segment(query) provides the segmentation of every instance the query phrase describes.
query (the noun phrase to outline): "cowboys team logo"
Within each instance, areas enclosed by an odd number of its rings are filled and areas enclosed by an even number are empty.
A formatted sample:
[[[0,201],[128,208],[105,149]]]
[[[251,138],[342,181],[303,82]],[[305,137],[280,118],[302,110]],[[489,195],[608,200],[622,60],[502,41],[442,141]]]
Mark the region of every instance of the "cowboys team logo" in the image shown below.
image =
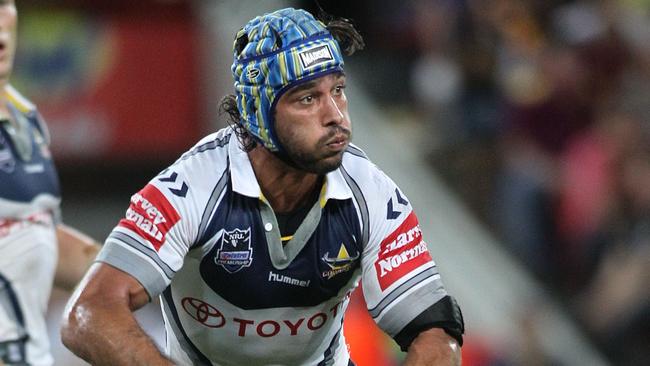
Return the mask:
[[[245,230],[235,229],[231,231],[224,231],[221,242],[221,246],[214,259],[216,264],[222,266],[227,272],[232,273],[237,272],[243,268],[251,265],[253,259],[252,254],[253,251],[251,247],[251,229],[249,228]]]
[[[322,273],[322,277],[330,279],[336,275],[345,272],[349,271],[353,266],[355,261],[359,258],[360,254],[358,252],[355,256],[351,257],[347,249],[342,242],[336,257],[330,257],[328,252],[321,258],[330,268],[330,270],[324,271]]]

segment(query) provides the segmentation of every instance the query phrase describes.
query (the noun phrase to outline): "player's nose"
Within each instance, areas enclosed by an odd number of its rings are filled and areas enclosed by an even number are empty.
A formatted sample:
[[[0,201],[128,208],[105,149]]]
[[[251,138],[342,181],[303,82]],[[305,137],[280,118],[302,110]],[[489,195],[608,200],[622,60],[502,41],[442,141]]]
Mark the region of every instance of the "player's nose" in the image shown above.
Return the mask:
[[[343,123],[345,117],[338,103],[334,96],[329,95],[325,99],[324,103],[323,108],[324,119],[323,120],[325,125],[329,125],[334,124],[339,125]]]

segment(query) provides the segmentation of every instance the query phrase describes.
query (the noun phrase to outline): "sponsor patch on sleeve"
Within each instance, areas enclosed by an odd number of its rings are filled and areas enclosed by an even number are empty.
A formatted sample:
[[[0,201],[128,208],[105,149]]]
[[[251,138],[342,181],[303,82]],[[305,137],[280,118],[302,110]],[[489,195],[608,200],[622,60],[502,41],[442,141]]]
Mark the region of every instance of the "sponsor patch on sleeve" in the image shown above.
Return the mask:
[[[148,184],[142,190],[131,197],[131,202],[125,217],[119,222],[118,226],[124,227],[133,231],[151,243],[157,252],[163,244],[167,233],[181,218],[176,210],[167,199],[155,186]]]
[[[426,243],[422,240],[422,234],[417,217],[413,211],[398,228],[381,242],[379,254],[375,263],[375,267],[380,287],[384,290],[397,281],[418,267],[433,260],[428,251]]]

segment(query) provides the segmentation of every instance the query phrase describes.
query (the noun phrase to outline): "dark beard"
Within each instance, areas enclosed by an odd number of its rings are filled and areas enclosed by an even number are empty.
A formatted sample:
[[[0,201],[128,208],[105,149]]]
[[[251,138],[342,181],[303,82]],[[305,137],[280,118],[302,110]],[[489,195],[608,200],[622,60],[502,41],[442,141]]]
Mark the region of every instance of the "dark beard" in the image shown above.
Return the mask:
[[[289,165],[297,169],[311,173],[322,175],[326,174],[337,169],[341,166],[343,154],[345,150],[327,155],[319,156],[303,151],[299,151],[291,144],[285,143],[280,136],[277,136],[285,151],[275,154],[282,160]],[[351,140],[351,131],[339,126],[330,128],[328,135],[322,138],[317,142],[317,146],[324,146],[328,140],[332,138],[338,133],[342,133],[348,136],[348,140]],[[339,155],[334,159],[331,158]]]

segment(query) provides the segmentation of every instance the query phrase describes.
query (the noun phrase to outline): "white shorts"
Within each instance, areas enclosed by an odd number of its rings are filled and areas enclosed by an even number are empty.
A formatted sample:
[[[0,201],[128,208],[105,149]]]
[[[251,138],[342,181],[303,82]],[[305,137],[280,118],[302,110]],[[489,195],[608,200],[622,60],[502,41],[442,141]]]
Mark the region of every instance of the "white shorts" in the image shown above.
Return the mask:
[[[6,230],[0,238],[0,353],[10,353],[3,356],[8,361],[23,357],[25,362],[33,366],[52,365],[53,359],[50,353],[46,323],[44,318],[52,286],[57,263],[57,250],[55,229],[52,223],[46,224],[42,223],[21,223],[19,227]],[[20,355],[22,346],[24,354]]]

